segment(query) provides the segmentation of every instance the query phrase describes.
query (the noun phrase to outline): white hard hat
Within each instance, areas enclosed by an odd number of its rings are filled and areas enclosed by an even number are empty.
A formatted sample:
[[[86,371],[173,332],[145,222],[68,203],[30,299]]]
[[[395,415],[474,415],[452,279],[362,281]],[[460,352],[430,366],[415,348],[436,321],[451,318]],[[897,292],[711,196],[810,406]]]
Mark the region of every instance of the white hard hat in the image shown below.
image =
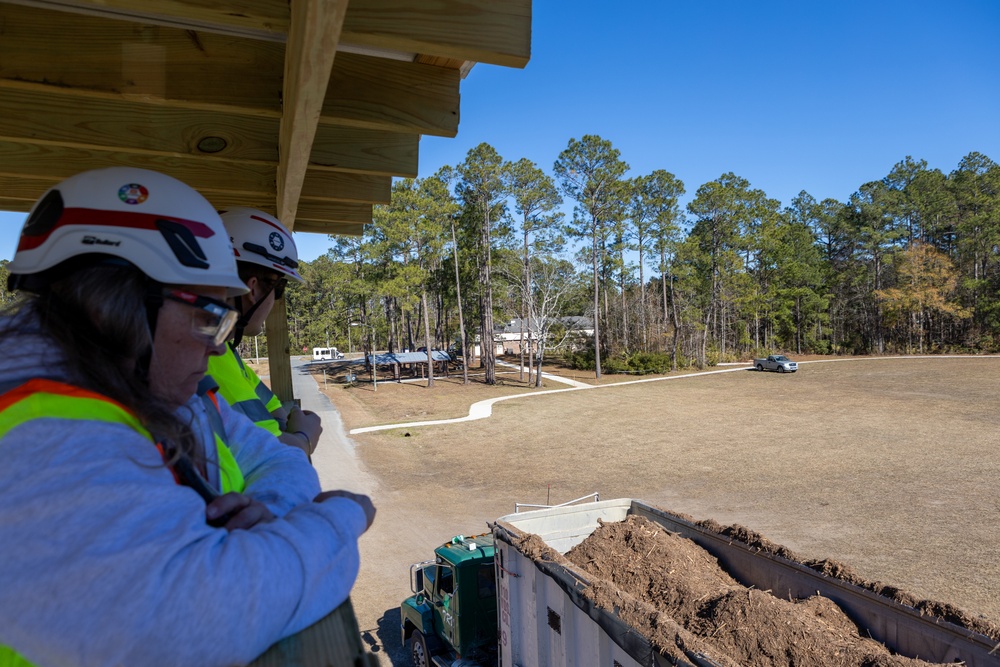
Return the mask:
[[[219,216],[206,199],[191,187],[174,178],[154,171],[128,167],[113,167],[84,172],[68,178],[47,191],[33,207],[23,227],[16,252],[8,267],[11,276],[37,276],[70,260],[87,255],[104,255],[127,260],[153,280],[168,284],[226,287],[230,297],[246,293],[247,288],[238,275],[229,238]]]
[[[246,207],[235,207],[219,212],[232,243],[237,261],[256,264],[300,282],[304,281],[297,272],[298,264],[297,249],[291,234],[275,217],[257,209]]]

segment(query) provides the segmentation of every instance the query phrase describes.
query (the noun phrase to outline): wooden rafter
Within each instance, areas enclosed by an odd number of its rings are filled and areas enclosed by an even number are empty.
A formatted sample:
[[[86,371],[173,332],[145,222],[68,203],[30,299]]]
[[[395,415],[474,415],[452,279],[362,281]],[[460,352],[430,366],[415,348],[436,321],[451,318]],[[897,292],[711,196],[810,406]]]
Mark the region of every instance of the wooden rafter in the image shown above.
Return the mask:
[[[280,117],[284,45],[157,26],[141,26],[123,21],[0,4],[3,37],[0,41],[0,86],[25,92],[38,91],[51,95],[152,103],[160,107],[274,118]],[[350,53],[337,53],[320,119],[323,124],[449,136],[458,132],[460,64],[436,65],[419,62],[406,62]],[[40,42],[37,37],[42,31],[72,32],[74,39],[63,42]],[[56,61],[64,63],[56,72],[51,65]]]
[[[397,0],[351,0],[351,7],[344,23],[341,38],[345,44],[357,45],[513,67],[525,67],[530,55],[531,0],[435,0],[431,2],[401,2]],[[164,26],[269,41],[283,42],[287,39],[290,23],[287,0],[109,0],[13,0],[13,3]]]
[[[45,188],[82,169],[126,164],[162,171],[195,185],[219,206],[250,205],[274,212],[295,227],[294,210],[311,229],[359,232],[370,219],[370,204],[387,202],[393,176],[416,176],[420,135],[455,136],[459,119],[459,85],[472,60],[524,64],[530,39],[530,0],[431,0],[427,2],[388,0],[295,1],[279,0],[0,0],[0,208],[25,211]],[[72,35],[72,39],[50,39],[51,34]]]
[[[277,216],[290,229],[294,228],[295,217],[326,92],[347,7],[347,0],[296,0],[291,6],[291,20],[285,58],[283,95],[284,110],[280,126],[278,143],[279,159],[277,174]]]

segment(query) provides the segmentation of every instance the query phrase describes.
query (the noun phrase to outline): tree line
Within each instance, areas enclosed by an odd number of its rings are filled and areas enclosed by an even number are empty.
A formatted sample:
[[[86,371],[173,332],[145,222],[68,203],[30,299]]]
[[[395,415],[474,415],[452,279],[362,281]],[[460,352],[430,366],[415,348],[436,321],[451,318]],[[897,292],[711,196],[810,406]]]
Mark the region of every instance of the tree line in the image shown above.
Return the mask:
[[[589,348],[573,360],[600,373],[603,369],[704,366],[772,351],[827,354],[992,352],[1000,348],[1000,167],[983,154],[970,153],[948,174],[907,156],[882,179],[862,184],[846,202],[816,199],[803,190],[786,207],[736,174],[727,173],[699,187],[683,211],[679,203],[686,186],[666,169],[635,176],[611,142],[589,134],[569,141],[548,173],[529,160],[506,161],[487,143],[473,148],[462,163],[423,179],[394,182],[391,204],[375,208],[374,221],[359,238],[336,237],[333,251],[302,268],[306,283],[289,291],[294,341],[319,341],[330,335],[339,345],[392,350],[447,347],[457,340],[465,353],[474,339],[492,341],[495,323],[517,319],[545,327],[565,315],[585,315],[594,321]],[[493,345],[483,345],[481,364],[488,382],[496,381]],[[550,330],[546,346],[527,346],[535,364],[562,339]]]
[[[374,207],[374,220],[360,237],[331,237],[334,247],[325,255],[300,267],[305,283],[288,288],[289,333],[293,349],[325,345],[357,350],[450,349],[467,357],[476,341],[493,341],[494,324],[517,320],[525,336],[521,364],[538,369],[546,355],[558,354],[594,372],[666,370],[738,360],[775,351],[827,354],[997,352],[1000,346],[1000,167],[985,155],[970,152],[949,174],[906,156],[881,180],[864,183],[846,201],[817,200],[803,190],[786,207],[732,172],[699,186],[685,208],[678,204],[686,185],[666,169],[635,176],[612,143],[595,135],[570,140],[548,172],[526,159],[505,161],[489,143],[471,149],[461,164],[445,167],[429,178],[395,181],[390,204]],[[559,318],[582,315],[592,321],[592,336],[580,346]],[[482,345],[480,364],[488,384],[496,380],[494,345]],[[0,301],[8,302],[5,261],[0,266]]]

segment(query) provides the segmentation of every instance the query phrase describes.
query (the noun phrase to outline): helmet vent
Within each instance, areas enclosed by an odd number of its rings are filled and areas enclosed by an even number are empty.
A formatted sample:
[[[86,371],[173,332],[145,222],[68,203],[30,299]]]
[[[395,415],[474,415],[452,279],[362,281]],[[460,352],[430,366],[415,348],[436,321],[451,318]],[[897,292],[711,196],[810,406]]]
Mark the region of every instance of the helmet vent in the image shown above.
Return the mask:
[[[163,219],[157,219],[156,225],[180,263],[185,266],[202,269],[209,269],[209,264],[205,254],[191,230],[179,222]]]
[[[63,198],[58,189],[52,189],[37,204],[25,224],[22,231],[22,236],[43,236],[51,232],[62,216],[64,208]]]

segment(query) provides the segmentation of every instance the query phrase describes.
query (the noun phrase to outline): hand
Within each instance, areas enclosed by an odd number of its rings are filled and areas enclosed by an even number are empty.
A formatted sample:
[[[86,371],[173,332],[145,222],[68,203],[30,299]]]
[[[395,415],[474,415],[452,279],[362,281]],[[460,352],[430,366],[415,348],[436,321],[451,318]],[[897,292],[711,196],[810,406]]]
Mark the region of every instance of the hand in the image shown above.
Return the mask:
[[[343,490],[334,490],[322,492],[314,498],[314,502],[322,502],[328,498],[341,497],[351,500],[361,506],[366,516],[366,532],[371,526],[375,518],[376,510],[370,498],[366,495],[356,494]]]
[[[258,524],[270,522],[276,518],[264,504],[245,495],[231,492],[215,499],[206,505],[206,517],[209,524],[224,527],[229,531],[241,529],[246,530]]]
[[[302,432],[308,437],[309,443],[309,449],[308,454],[312,453],[318,444],[319,438],[323,430],[320,416],[311,411],[304,411],[297,407],[292,407],[289,412],[287,422],[286,432],[291,433]]]

